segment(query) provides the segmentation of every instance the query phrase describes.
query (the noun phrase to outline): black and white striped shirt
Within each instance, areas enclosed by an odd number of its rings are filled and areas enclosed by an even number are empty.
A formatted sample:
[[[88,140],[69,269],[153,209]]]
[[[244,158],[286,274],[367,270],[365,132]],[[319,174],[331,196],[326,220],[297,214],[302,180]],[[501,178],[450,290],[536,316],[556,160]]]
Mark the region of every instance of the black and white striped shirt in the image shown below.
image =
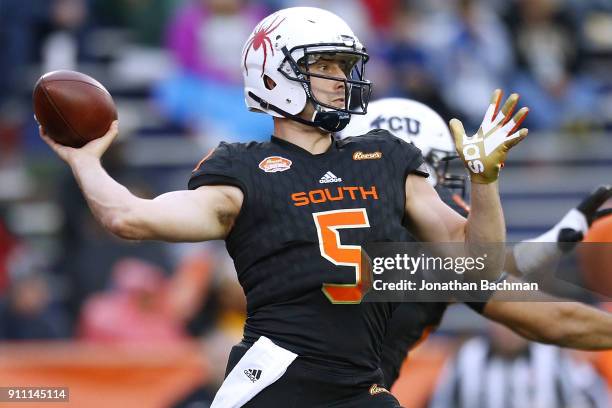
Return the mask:
[[[460,349],[455,359],[446,366],[431,401],[430,408],[608,408],[612,406],[609,400],[607,386],[590,365],[575,361],[559,348],[535,343],[530,344],[524,353],[510,358],[495,354],[491,349],[489,341],[483,338],[477,338],[469,341]]]

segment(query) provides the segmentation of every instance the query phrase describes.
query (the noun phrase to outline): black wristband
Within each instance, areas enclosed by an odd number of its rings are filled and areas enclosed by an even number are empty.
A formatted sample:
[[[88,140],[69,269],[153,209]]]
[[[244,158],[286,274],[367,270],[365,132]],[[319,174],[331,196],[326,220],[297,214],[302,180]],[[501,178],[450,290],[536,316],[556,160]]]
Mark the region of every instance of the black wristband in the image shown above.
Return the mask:
[[[477,296],[480,300],[476,302],[464,302],[467,306],[479,314],[482,314],[486,305],[497,290],[493,290],[483,291],[479,291]],[[507,272],[503,272],[500,276],[495,282],[496,284],[505,281],[509,276]]]

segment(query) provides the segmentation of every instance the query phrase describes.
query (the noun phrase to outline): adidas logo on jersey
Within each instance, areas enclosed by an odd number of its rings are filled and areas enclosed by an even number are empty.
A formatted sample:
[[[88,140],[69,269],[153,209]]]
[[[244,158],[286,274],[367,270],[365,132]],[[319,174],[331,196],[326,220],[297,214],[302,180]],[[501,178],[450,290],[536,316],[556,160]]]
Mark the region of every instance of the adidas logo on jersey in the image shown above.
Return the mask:
[[[243,371],[246,375],[253,383],[260,379],[262,372],[262,370],[256,369],[247,369]]]
[[[339,178],[332,173],[331,171],[327,171],[321,178],[318,183],[333,183],[342,182],[342,178]]]

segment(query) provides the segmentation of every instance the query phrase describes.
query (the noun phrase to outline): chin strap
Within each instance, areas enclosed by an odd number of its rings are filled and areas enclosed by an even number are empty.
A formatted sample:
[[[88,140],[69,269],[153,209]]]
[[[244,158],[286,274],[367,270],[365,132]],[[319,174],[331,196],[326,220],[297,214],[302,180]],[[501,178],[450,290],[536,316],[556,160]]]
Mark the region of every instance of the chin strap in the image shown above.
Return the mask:
[[[259,104],[265,110],[271,110],[279,114],[284,117],[309,126],[317,127],[325,131],[332,132],[338,132],[344,129],[349,123],[351,116],[349,113],[345,112],[316,110],[311,121],[302,118],[297,115],[293,115],[269,103],[251,92],[247,94]]]

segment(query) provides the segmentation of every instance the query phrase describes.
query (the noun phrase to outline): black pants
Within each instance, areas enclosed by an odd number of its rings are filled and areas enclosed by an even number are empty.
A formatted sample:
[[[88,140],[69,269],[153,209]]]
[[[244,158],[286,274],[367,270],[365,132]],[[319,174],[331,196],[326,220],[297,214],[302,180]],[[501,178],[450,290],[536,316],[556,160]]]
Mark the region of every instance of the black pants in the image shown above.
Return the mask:
[[[381,385],[382,375],[377,375],[371,378],[357,378],[348,374],[340,377],[337,373],[331,373],[322,366],[305,361],[299,357],[288,367],[285,374],[275,382],[264,389],[246,404],[243,408],[313,408],[317,407],[334,408],[401,408],[396,398],[389,393],[378,388],[376,384]],[[246,352],[250,346],[244,343],[240,343],[232,349],[227,366],[226,375],[230,372]]]

